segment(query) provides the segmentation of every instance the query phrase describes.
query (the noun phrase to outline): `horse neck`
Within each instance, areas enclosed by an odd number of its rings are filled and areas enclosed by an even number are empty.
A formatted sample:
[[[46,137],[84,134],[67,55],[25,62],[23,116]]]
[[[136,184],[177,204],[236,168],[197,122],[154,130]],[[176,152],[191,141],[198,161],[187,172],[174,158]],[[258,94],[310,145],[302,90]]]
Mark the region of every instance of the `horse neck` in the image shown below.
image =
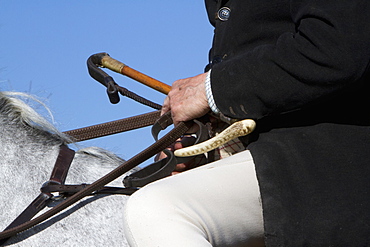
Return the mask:
[[[24,203],[29,204],[39,192],[38,190],[43,182],[47,181],[52,169],[54,163],[59,152],[59,146],[64,142],[46,131],[40,130],[27,125],[21,122],[6,110],[0,108],[0,186],[1,190],[0,195],[0,211],[5,213],[0,214],[1,227],[5,227],[9,222],[9,218],[14,218],[25,207]]]
[[[46,131],[32,127],[19,121],[8,115],[1,113],[0,118],[0,169],[12,170],[13,172],[28,172],[30,179],[32,180],[31,176],[40,171],[42,171],[49,166],[48,163],[54,163],[60,145],[64,142],[61,139]],[[12,167],[12,169],[7,168]]]
[[[28,124],[30,121],[23,121],[12,109],[8,104],[4,104],[0,91],[0,199],[0,231],[9,225],[36,197],[42,184],[48,180],[59,152],[60,145],[68,141],[54,129],[50,131],[42,131],[44,122],[37,119],[30,118],[31,121],[40,125],[35,128]],[[126,246],[124,237],[121,232],[123,226],[119,224],[123,216],[124,196],[100,196],[90,197],[68,209],[68,210],[44,223],[39,228],[35,227],[25,233],[25,235],[21,234],[10,240],[16,246],[41,246],[52,242],[57,245],[66,244],[70,246],[90,246],[95,245]],[[97,148],[88,148],[77,151],[66,179],[66,184],[92,183],[119,165],[124,161],[117,156],[105,150]],[[122,186],[120,178],[109,184],[113,186]],[[101,235],[95,234],[101,231]]]

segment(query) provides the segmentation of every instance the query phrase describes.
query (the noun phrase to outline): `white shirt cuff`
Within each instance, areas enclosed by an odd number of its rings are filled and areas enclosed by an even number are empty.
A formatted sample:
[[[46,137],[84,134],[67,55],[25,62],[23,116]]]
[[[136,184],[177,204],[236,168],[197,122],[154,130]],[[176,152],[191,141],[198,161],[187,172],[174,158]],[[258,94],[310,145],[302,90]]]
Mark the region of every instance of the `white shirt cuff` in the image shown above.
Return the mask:
[[[211,109],[215,114],[219,114],[220,112],[220,111],[217,107],[213,97],[211,86],[211,70],[209,70],[206,77],[205,83],[205,87],[207,99],[209,105]]]

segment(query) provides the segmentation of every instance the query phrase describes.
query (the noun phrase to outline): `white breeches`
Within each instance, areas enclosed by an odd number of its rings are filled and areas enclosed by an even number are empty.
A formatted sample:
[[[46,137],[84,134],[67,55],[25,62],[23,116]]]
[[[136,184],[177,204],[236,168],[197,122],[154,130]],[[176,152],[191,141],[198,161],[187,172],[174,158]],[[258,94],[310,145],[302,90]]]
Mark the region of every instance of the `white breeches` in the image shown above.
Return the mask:
[[[259,189],[253,159],[251,153],[247,150],[232,156],[152,183],[144,187],[130,197],[125,207],[124,230],[130,246],[149,247],[156,246],[167,247],[229,246],[263,246],[263,220]]]

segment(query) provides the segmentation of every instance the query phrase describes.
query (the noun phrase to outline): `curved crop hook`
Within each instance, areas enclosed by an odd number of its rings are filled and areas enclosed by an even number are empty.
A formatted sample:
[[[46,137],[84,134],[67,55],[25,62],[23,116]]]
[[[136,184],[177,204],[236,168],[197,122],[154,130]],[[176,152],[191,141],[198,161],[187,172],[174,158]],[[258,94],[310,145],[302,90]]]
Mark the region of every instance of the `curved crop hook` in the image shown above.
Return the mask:
[[[106,55],[110,56],[106,53],[99,53],[90,56],[87,61],[88,73],[89,71],[90,76],[102,84],[107,88],[107,92],[109,99],[112,104],[117,104],[120,100],[118,92],[117,85],[111,76],[108,75],[108,74],[98,67],[99,65],[101,68],[101,58]]]

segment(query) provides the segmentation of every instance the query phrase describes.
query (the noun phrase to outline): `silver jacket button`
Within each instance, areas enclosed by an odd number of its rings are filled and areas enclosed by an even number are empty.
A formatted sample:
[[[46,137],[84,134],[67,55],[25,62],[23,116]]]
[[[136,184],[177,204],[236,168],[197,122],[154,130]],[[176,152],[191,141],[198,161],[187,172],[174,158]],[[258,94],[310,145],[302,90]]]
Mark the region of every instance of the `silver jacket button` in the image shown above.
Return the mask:
[[[229,9],[231,8],[226,7],[222,7],[222,9],[221,7],[217,13],[217,16],[219,20],[223,21],[227,21],[229,19],[231,10]]]

